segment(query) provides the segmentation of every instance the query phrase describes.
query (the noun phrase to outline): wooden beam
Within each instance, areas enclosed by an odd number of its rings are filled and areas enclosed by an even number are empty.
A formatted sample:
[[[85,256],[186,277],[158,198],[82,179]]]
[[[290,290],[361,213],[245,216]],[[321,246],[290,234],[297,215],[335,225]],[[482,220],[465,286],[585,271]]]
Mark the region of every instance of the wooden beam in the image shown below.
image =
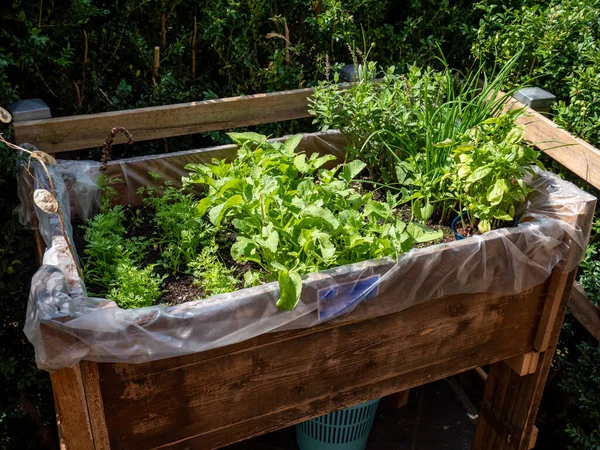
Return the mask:
[[[575,283],[571,295],[569,302],[573,316],[583,325],[590,334],[600,341],[600,308],[592,304],[584,290],[579,283]]]
[[[407,404],[409,399],[410,389],[404,390],[387,396],[381,399],[381,404],[382,408],[389,410],[394,410],[402,408]]]
[[[219,99],[111,112],[19,122],[14,123],[15,139],[19,145],[26,142],[36,145],[39,149],[49,153],[53,153],[86,148],[101,147],[112,127],[121,126],[131,132],[136,142],[254,125],[309,117],[307,99],[313,92],[312,88]],[[120,135],[115,139],[115,143],[125,143],[124,137]]]
[[[600,189],[600,150],[590,144],[561,128],[553,121],[516,100],[511,100],[509,109],[526,108],[527,115],[518,119],[517,123],[525,125],[524,137],[537,148],[545,153],[590,184]]]
[[[534,373],[537,368],[537,366],[539,359],[539,352],[529,352],[524,354],[520,355],[504,360],[504,363],[508,365],[512,370],[520,376],[522,376]]]
[[[72,368],[61,369],[50,374],[55,401],[60,444],[61,450],[95,450],[94,443],[80,366],[78,365]]]
[[[540,352],[546,351],[548,347],[552,337],[555,324],[560,311],[563,300],[563,294],[566,288],[570,290],[571,285],[567,284],[569,280],[570,274],[564,273],[554,270],[551,277],[548,293],[540,319],[537,333],[534,345],[534,349]]]
[[[492,364],[489,368],[484,395],[473,444],[473,450],[528,450],[531,446],[536,433],[534,429],[534,423],[554,354],[576,271],[567,274],[564,291],[560,297],[558,310],[549,323],[550,333],[545,351],[540,356],[540,361],[533,374],[522,376],[517,375],[507,364],[501,363]],[[552,286],[559,286],[564,274],[555,269],[552,276],[546,303],[555,303],[555,294]]]

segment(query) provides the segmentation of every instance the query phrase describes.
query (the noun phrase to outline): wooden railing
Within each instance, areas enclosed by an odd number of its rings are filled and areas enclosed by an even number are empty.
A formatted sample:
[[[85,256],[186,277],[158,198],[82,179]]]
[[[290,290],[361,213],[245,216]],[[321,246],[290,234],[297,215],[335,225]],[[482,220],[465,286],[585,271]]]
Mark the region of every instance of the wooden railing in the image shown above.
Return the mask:
[[[15,138],[18,144],[27,142],[35,145],[38,149],[51,153],[101,147],[110,129],[117,126],[124,127],[131,132],[137,142],[192,134],[310,117],[307,100],[312,94],[312,88],[279,92],[119,111],[57,118],[14,122]],[[596,188],[600,189],[600,150],[560,128],[550,119],[515,100],[510,103],[510,108],[526,108],[528,114],[517,121],[525,126],[525,138],[558,162]],[[592,305],[581,287],[577,284],[570,301],[574,317],[594,336],[600,340],[600,309]],[[118,136],[115,143],[124,142],[124,137]]]

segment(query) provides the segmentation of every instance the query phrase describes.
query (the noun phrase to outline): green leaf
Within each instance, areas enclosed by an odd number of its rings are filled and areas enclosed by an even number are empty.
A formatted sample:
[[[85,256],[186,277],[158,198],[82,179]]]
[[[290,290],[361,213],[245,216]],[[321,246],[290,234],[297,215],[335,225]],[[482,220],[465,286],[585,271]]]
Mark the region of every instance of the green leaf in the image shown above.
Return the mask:
[[[330,210],[319,206],[312,205],[305,208],[302,212],[303,216],[318,218],[325,220],[334,230],[338,228],[340,224],[333,214]]]
[[[443,141],[434,144],[434,147],[440,148],[447,147],[451,146],[456,144],[456,142],[449,138],[448,138]]]
[[[366,166],[366,163],[359,160],[356,160],[351,162],[344,165],[342,172],[340,176],[348,183],[354,179]]]
[[[196,206],[196,213],[201,217],[203,217],[208,209],[212,204],[212,198],[210,197],[206,197],[201,200],[200,200]]]
[[[482,234],[487,232],[491,230],[491,224],[489,220],[485,219],[484,220],[480,220],[478,224],[478,229]]]
[[[246,142],[251,141],[249,142],[254,142],[258,144],[263,144],[267,141],[267,137],[263,135],[257,134],[259,133],[249,132],[242,133],[236,132],[230,132],[226,134],[237,144],[241,146]]]
[[[293,153],[300,143],[302,139],[302,135],[301,134],[297,134],[290,137],[285,141],[285,151],[288,153]]]
[[[300,275],[295,271],[281,271],[278,276],[278,281],[280,292],[280,297],[276,305],[279,308],[285,310],[293,310],[299,301],[302,289],[302,281]]]
[[[375,215],[383,219],[385,219],[389,216],[391,211],[389,205],[377,201],[369,200],[366,205],[364,211],[364,215],[367,216]]]
[[[294,158],[294,167],[301,173],[305,173],[309,171],[310,169],[310,165],[306,163],[306,155],[304,154],[300,154]]]
[[[491,173],[492,169],[488,167],[480,167],[475,170],[475,171],[471,173],[467,179],[468,182],[475,182],[482,179],[488,175],[490,173]]]
[[[502,202],[503,197],[505,192],[509,191],[510,188],[507,186],[506,181],[502,179],[497,179],[493,186],[488,189],[487,198],[491,205],[496,205]]]
[[[266,239],[256,239],[257,243],[263,247],[266,248],[272,252],[276,252],[278,247],[279,239],[279,235],[276,230],[272,230]]]
[[[427,202],[421,209],[420,213],[422,221],[426,221],[430,218],[434,211],[434,206],[429,202]]]
[[[412,236],[415,242],[420,243],[437,240],[442,238],[443,234],[443,230],[431,230],[424,226],[416,223],[411,222],[407,225],[406,229],[410,236]]]
[[[255,242],[248,238],[242,236],[238,236],[235,243],[232,246],[230,251],[233,259],[237,261],[247,260],[256,262],[260,264],[262,259],[256,254],[256,246]]]
[[[524,132],[524,130],[520,127],[515,127],[510,130],[510,131],[506,137],[506,141],[512,144],[517,144],[521,142],[523,138]]]
[[[209,218],[212,223],[219,227],[224,216],[228,210],[243,203],[243,199],[241,195],[238,194],[231,197],[225,202],[213,208],[209,212]]]

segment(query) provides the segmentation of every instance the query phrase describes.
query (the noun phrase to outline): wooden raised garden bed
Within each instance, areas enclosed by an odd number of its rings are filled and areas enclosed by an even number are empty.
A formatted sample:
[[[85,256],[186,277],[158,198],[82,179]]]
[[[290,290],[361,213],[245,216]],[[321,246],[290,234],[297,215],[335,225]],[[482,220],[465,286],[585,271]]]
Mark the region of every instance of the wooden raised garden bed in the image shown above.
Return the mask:
[[[562,219],[568,228],[588,236],[595,200],[584,194],[576,214],[565,213],[560,202],[548,202],[546,209],[525,212],[526,226],[489,233],[480,237],[415,250],[400,262],[380,260],[343,267],[324,276],[308,276],[297,318],[288,324],[290,329],[261,334],[239,342],[164,359],[158,353],[152,361],[134,364],[115,353],[115,362],[80,361],[73,368],[62,368],[51,373],[62,443],[69,449],[193,448],[213,449],[285,427],[344,407],[405,390],[480,366],[490,365],[473,449],[530,449],[535,417],[553,356],[581,252],[568,233],[551,219]],[[304,117],[309,90],[295,92],[42,121],[15,124],[18,142],[29,141],[49,152],[99,146],[108,128],[124,125],[140,140]],[[233,310],[212,312],[205,301],[173,306],[169,313],[128,324],[126,331],[92,330],[70,324],[78,314],[51,302],[38,306],[46,316],[39,322],[46,360],[60,361],[61,355],[79,353],[85,359],[106,360],[106,353],[94,346],[126,337],[131,340],[121,344],[131,350],[138,345],[141,360],[149,358],[143,347],[147,333],[183,329],[193,338],[226,321],[238,320],[241,326],[268,309],[277,286],[253,288],[235,301]],[[360,304],[350,313],[319,324],[321,290],[372,277],[382,277],[375,295]],[[148,169],[177,178],[187,162],[230,156],[236,149],[229,146],[145,158],[128,190],[148,182]],[[140,158],[111,162],[107,175],[119,176],[124,165],[135,167]],[[119,203],[136,202],[117,185]],[[539,270],[537,263],[552,259],[557,254],[550,271]],[[555,179],[554,187],[577,189]],[[471,258],[467,273],[457,269]],[[53,245],[60,245],[61,236],[55,233]],[[324,152],[327,146],[316,146],[311,150]],[[477,286],[488,286],[486,291],[472,291]]]

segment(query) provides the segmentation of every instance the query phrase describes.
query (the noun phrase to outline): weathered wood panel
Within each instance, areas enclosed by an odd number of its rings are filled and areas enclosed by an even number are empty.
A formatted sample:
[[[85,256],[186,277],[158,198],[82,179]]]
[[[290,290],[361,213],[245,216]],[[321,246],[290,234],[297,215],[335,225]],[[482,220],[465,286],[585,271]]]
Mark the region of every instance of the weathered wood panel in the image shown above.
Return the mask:
[[[538,148],[543,151],[555,160],[595,187],[600,189],[600,150],[583,140],[576,137],[560,127],[548,118],[526,106],[527,116],[517,119],[517,123],[524,125],[525,129],[524,137]],[[510,103],[512,109],[526,107],[522,103],[515,100]]]
[[[550,282],[547,303],[556,303],[557,293],[559,300],[559,309],[550,326],[551,330],[547,346],[544,352],[540,354],[540,359],[534,373],[524,376],[520,376],[506,364],[498,363],[491,365],[488,374],[473,446],[473,450],[528,450],[535,434],[534,423],[562,325],[571,288],[575,275],[575,271],[568,274],[562,274],[555,270],[552,280],[561,280],[567,275],[566,285],[560,293],[553,290],[560,289],[561,283]]]
[[[569,302],[573,316],[583,325],[590,334],[600,341],[600,308],[594,306],[579,283],[575,283],[572,290]]]
[[[304,118],[309,116],[307,99],[314,91],[308,88],[295,90],[178,104],[58,118],[19,122],[14,124],[16,142],[20,144],[27,142],[35,145],[41,150],[52,153],[102,146],[110,130],[116,126],[124,127],[131,132],[136,142],[260,124]],[[118,135],[114,143],[122,143],[126,140],[122,135]]]
[[[50,374],[54,395],[56,409],[57,423],[59,434],[61,449],[96,450],[94,443],[81,371],[79,365],[72,368],[61,369]]]
[[[544,286],[539,286],[523,294],[504,298],[487,294],[450,297],[415,306],[402,312],[366,321],[261,336],[236,345],[203,353],[139,365],[99,364],[99,377],[112,449],[131,448],[193,448],[212,449],[287,426],[344,407],[426,383],[480,365],[487,364],[531,351],[542,306]]]

